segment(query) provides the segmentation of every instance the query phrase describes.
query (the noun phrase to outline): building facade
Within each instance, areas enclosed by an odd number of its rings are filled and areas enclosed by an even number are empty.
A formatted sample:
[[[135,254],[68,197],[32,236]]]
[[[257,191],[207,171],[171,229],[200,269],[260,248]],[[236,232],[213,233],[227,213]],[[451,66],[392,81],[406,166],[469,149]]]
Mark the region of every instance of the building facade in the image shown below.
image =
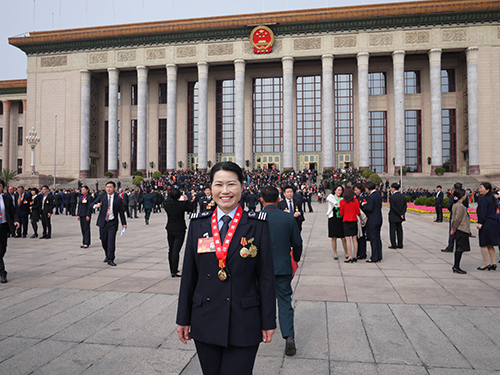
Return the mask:
[[[9,39],[10,43],[26,52],[28,63],[26,100],[29,104],[18,123],[36,127],[41,139],[35,155],[37,171],[49,174],[53,169],[55,148],[58,175],[69,177],[100,177],[108,170],[115,176],[130,176],[136,170],[207,169],[218,161],[231,160],[246,168],[309,169],[323,170],[339,167],[369,167],[378,173],[395,173],[402,167],[413,173],[432,174],[436,168],[443,167],[449,172],[469,174],[499,174],[500,162],[493,157],[500,132],[500,1],[440,0],[230,16],[41,32]],[[2,161],[13,165],[16,149],[11,141],[10,149],[1,148]],[[4,110],[0,118],[5,130],[7,101],[2,98]]]

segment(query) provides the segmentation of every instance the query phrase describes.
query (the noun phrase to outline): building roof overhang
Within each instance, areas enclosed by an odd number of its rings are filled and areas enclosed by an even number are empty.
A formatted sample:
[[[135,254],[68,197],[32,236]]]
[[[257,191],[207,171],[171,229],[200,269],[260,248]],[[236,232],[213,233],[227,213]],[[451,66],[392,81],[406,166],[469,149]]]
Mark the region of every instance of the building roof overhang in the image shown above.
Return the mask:
[[[18,80],[8,80],[0,81],[0,95],[2,95],[23,94],[27,92],[27,80],[25,79],[22,79]]]
[[[207,40],[216,40],[248,38],[252,28],[257,25],[270,25],[276,35],[302,34],[341,31],[373,30],[391,28],[461,24],[473,23],[496,22],[500,21],[500,0],[434,0],[326,8],[239,15],[117,25],[86,28],[33,32],[26,36],[9,38],[9,43],[19,48],[28,54],[93,49],[172,43],[180,43]]]

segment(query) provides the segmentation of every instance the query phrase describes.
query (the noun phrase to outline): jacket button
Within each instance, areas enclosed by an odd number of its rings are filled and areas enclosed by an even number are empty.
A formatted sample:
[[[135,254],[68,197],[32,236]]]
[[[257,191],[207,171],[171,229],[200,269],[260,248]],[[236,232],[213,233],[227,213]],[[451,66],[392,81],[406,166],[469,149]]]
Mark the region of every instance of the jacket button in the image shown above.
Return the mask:
[[[211,300],[208,296],[206,300],[207,302],[211,302]]]
[[[226,298],[226,302],[229,303],[230,301],[230,299],[228,298]]]
[[[206,277],[209,281],[211,279],[211,275],[209,274],[208,273]]]

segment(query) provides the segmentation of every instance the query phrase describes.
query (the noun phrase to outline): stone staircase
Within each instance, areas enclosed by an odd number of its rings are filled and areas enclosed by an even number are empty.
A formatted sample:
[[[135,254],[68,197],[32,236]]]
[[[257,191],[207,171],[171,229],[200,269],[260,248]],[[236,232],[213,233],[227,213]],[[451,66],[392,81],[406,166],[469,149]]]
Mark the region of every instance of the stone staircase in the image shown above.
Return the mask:
[[[444,191],[453,187],[456,182],[462,183],[466,189],[469,188],[473,190],[479,187],[479,184],[484,181],[492,183],[494,185],[499,185],[500,181],[498,177],[499,183],[494,183],[493,180],[489,180],[486,176],[477,176],[465,175],[454,173],[446,173],[442,176],[411,174],[403,175],[403,189],[406,190],[409,188],[422,188],[430,190],[434,190],[437,185],[441,185]],[[380,176],[384,182],[388,179],[390,183],[399,182],[399,176],[390,175],[388,174],[381,174]]]

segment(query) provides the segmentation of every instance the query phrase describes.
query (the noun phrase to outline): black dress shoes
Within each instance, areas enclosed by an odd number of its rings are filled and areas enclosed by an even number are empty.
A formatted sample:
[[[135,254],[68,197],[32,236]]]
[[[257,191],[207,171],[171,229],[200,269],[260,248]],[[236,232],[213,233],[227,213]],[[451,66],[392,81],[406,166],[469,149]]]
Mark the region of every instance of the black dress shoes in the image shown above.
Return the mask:
[[[490,266],[489,265],[482,267],[478,267],[477,270],[481,270],[482,271],[486,270],[490,270]]]
[[[467,272],[459,268],[453,267],[452,266],[453,273],[463,274],[467,274]]]
[[[2,275],[1,274],[0,281],[2,283],[6,283],[8,282],[7,277],[7,273],[6,273]]]
[[[30,238],[38,238],[38,235],[37,234],[33,234]]]
[[[108,258],[107,257],[102,261],[105,263],[109,262],[108,261]]]
[[[497,265],[495,264],[491,264],[488,266],[489,270],[495,270],[497,269]]]
[[[454,252],[452,251],[454,250],[450,249],[445,248],[445,249],[440,250],[443,252]]]
[[[402,249],[404,247],[402,246],[397,246],[398,249]]]
[[[296,353],[296,349],[295,342],[293,337],[288,337],[286,338],[285,355],[290,356],[294,356]]]
[[[181,276],[180,272],[178,272],[176,273],[170,275],[174,278],[177,277],[181,277]]]
[[[391,249],[395,249],[398,247],[394,246],[390,246],[387,248]]]
[[[362,260],[367,258],[367,256],[358,256],[357,258],[358,260]]]
[[[115,264],[113,260],[108,260],[108,265],[112,266],[116,266],[116,262]]]

